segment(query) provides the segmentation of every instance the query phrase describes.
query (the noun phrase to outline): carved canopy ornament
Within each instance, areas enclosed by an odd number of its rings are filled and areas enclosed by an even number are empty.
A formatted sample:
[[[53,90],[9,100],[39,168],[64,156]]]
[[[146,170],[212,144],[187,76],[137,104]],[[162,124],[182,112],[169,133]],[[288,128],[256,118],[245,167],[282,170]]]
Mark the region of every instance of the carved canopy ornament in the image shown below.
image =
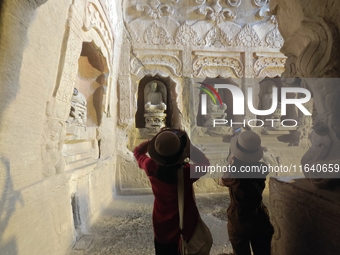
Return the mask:
[[[215,26],[208,32],[205,38],[205,45],[207,46],[222,47],[227,46],[231,46],[232,42],[231,38],[225,33],[217,26]]]
[[[277,76],[281,76],[285,69],[285,64],[286,58],[282,57],[259,57],[254,64],[254,71],[255,77],[269,77],[273,78]]]
[[[86,8],[86,13],[83,26],[86,32],[92,29],[95,29],[98,33],[103,41],[105,45],[105,46],[110,54],[110,60],[112,60],[113,39],[109,29],[104,21],[105,19],[99,11],[97,7],[97,6],[90,2],[89,2]]]
[[[230,57],[207,57],[203,56],[205,57],[200,57],[194,61],[193,66],[193,72],[194,76],[206,76],[211,77],[211,75],[206,75],[209,73],[217,73],[215,77],[219,75],[223,77],[229,76],[230,77],[243,77],[243,65],[240,60]],[[225,75],[226,71],[230,75]]]
[[[176,33],[175,38],[175,42],[176,44],[185,45],[190,45],[195,46],[203,44],[199,39],[197,35],[197,32],[190,26],[186,23],[185,23],[179,27]]]
[[[136,58],[132,59],[131,64],[131,72],[132,74],[136,74],[143,68],[148,68],[148,66],[162,66],[167,68],[173,75],[177,76],[181,76],[182,74],[181,70],[182,68],[182,64],[180,60],[176,57],[175,56],[163,55],[148,55],[140,58]]]
[[[158,26],[156,23],[152,23],[154,24],[146,30],[144,34],[144,41],[149,44],[154,45],[166,45],[171,43],[172,41],[172,40],[168,35],[167,31],[162,27]]]
[[[244,26],[237,36],[236,41],[236,46],[254,47],[258,47],[262,46],[262,43],[258,35],[255,30],[250,26],[252,25],[246,24],[248,25]]]
[[[273,48],[281,48],[283,46],[284,40],[281,35],[278,29],[278,25],[276,24],[274,28],[267,34],[266,39],[265,39],[268,46],[268,47]]]

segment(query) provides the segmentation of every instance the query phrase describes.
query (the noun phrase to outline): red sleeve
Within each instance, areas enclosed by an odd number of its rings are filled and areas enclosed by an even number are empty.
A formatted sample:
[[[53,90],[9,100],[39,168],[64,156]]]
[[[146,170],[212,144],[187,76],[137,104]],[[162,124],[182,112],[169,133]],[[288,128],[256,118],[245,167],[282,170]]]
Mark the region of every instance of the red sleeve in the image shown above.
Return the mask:
[[[206,172],[201,172],[199,173],[195,172],[195,167],[198,166],[208,166],[210,165],[210,161],[209,160],[201,150],[196,147],[192,145],[191,148],[190,155],[190,159],[193,163],[190,167],[190,176],[195,176],[195,178],[191,178],[192,182],[194,182],[198,180],[198,179],[206,174]]]
[[[147,153],[148,141],[145,141],[135,148],[133,152],[134,154],[135,159],[136,159],[138,164],[140,168],[144,169],[147,175],[150,176],[154,175],[158,167],[157,163],[155,162],[149,157],[145,154]]]

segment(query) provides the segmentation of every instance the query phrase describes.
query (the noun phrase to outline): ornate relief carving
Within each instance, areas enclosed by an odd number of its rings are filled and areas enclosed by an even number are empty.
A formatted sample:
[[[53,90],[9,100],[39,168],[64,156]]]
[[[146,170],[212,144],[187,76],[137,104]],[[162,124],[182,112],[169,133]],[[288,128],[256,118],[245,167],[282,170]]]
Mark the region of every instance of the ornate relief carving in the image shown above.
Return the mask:
[[[137,74],[140,70],[142,68],[150,65],[157,66],[163,66],[170,70],[173,74],[177,76],[181,76],[182,74],[181,70],[182,68],[182,64],[180,60],[176,57],[175,56],[161,55],[152,56],[148,55],[150,56],[144,56],[140,58],[136,58],[132,59],[131,64],[131,71],[133,74]]]
[[[173,5],[165,4],[163,4],[158,1],[154,1],[153,3],[149,4],[136,4],[136,7],[137,11],[141,12],[145,12],[148,16],[154,19],[160,18],[165,16],[169,16],[173,14],[174,10]],[[171,1],[176,3],[179,1],[177,0],[173,0]]]
[[[50,176],[56,173],[60,173],[64,171],[65,167],[65,161],[61,151],[65,137],[66,132],[65,131],[65,125],[60,121],[56,119],[48,118],[44,126],[43,131],[43,137],[42,152],[43,170],[42,174],[46,177]]]
[[[98,32],[101,38],[105,44],[107,49],[110,53],[112,53],[113,45],[113,40],[109,31],[111,30],[106,26],[106,25],[104,21],[105,20],[97,8],[93,3],[89,3],[86,9],[86,13],[84,23],[84,29],[87,31],[93,28],[94,29]]]
[[[231,38],[225,33],[217,26],[216,26],[208,32],[205,38],[206,46],[222,47],[227,46],[231,46]]]
[[[255,30],[250,26],[252,25],[247,24],[240,32],[237,36],[236,41],[236,46],[255,47],[263,46],[262,45],[261,41]]]
[[[278,25],[276,24],[274,28],[267,34],[266,39],[265,39],[268,46],[272,48],[281,48],[283,45],[284,41],[278,29]]]
[[[212,6],[203,5],[198,9],[199,13],[214,21],[218,24],[224,21],[225,20],[232,20],[236,17],[236,13],[234,10],[227,8],[223,8],[220,3],[220,0],[217,0],[215,4],[211,7]]]
[[[70,102],[73,92],[73,88],[75,84],[76,80],[77,66],[79,56],[81,51],[82,43],[80,39],[73,33],[71,33],[65,50],[65,57],[58,89],[56,93],[56,99],[58,99],[66,102]]]
[[[130,77],[128,76],[123,76],[118,78],[118,87],[119,109],[118,114],[119,112],[119,116],[118,120],[120,125],[127,124],[128,124],[131,118],[131,88]]]
[[[144,36],[144,41],[149,44],[154,45],[164,45],[169,44],[173,41],[172,40],[168,35],[167,31],[162,27],[158,26],[155,22],[151,27],[146,30]]]
[[[255,77],[272,77],[281,76],[281,75],[285,69],[285,64],[286,58],[282,57],[259,57],[254,64],[254,71]]]
[[[194,61],[193,66],[193,72],[194,76],[198,76],[210,72],[228,72],[232,74],[229,76],[236,77],[242,77],[243,75],[243,66],[240,60],[230,57],[200,57]],[[222,76],[225,77],[225,75]]]
[[[176,44],[187,45],[197,46],[202,44],[202,42],[200,42],[196,32],[193,28],[186,23],[185,23],[179,27],[175,36],[175,42]]]

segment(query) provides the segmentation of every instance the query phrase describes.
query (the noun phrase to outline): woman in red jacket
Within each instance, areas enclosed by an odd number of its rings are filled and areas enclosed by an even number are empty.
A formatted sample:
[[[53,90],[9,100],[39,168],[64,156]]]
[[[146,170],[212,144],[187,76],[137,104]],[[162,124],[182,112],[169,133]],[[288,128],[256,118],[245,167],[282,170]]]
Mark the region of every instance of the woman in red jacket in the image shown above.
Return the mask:
[[[163,129],[153,139],[142,143],[134,149],[134,155],[140,168],[144,169],[150,180],[152,188],[155,198],[154,202],[153,215],[154,240],[156,255],[176,255],[180,254],[178,249],[181,232],[179,228],[178,194],[177,181],[177,173],[179,168],[183,167],[184,183],[184,224],[182,233],[184,240],[189,241],[191,237],[199,217],[199,213],[194,198],[192,184],[199,178],[190,178],[190,169],[195,170],[195,165],[204,166],[209,166],[209,161],[203,153],[199,149],[192,145],[185,131],[175,129]],[[185,160],[190,157],[195,164],[190,166]],[[199,177],[196,172],[194,177]],[[147,151],[150,157],[146,155]]]

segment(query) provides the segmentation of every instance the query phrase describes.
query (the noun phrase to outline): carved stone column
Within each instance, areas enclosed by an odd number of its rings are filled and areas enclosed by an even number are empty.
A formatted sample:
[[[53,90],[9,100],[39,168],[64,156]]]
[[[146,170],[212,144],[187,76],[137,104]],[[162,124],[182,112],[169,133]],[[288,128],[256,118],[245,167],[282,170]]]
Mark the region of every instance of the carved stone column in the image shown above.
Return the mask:
[[[317,112],[314,124],[314,130],[311,138],[312,142],[312,146],[306,153],[302,160],[302,164],[316,165],[319,164],[340,164],[340,158],[338,152],[340,148],[340,113],[339,109],[340,103],[340,91],[339,80],[334,78],[340,77],[339,63],[340,59],[340,55],[339,44],[340,40],[339,33],[340,21],[338,10],[340,6],[340,2],[335,0],[313,0],[309,1],[299,0],[275,0],[271,2],[271,9],[276,15],[279,29],[285,41],[281,50],[288,58],[286,62],[286,69],[282,76],[286,79],[297,77],[302,78],[313,95],[315,108]],[[335,179],[340,177],[339,173],[328,173],[327,177],[323,173],[305,172],[305,176],[309,178],[317,187],[324,188],[330,188],[336,186],[340,186],[340,181]],[[303,78],[314,78],[304,80]]]

